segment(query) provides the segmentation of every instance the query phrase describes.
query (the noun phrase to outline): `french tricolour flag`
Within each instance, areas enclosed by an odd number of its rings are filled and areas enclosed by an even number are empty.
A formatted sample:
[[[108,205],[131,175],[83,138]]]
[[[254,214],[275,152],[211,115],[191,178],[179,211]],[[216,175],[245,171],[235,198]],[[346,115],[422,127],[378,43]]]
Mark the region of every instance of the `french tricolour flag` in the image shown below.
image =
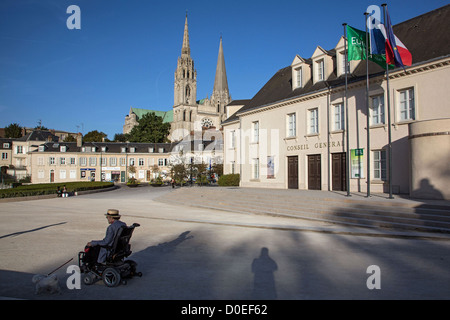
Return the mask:
[[[394,35],[389,15],[386,7],[386,16],[387,16],[385,24],[386,24],[385,36],[386,40],[386,59],[388,64],[394,64],[395,66],[405,68],[405,66],[411,66],[412,62],[412,56],[410,52],[402,42]]]

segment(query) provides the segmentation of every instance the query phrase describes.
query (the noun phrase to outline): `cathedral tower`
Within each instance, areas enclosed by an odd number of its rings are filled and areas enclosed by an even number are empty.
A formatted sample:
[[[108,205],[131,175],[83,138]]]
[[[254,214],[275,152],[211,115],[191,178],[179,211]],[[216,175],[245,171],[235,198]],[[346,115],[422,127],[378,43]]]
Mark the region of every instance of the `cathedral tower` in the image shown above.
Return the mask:
[[[194,62],[190,55],[190,50],[188,29],[188,25],[187,14],[186,15],[181,55],[178,59],[177,66],[175,73],[174,92],[174,107],[181,105],[196,105],[196,95],[197,85],[196,81],[197,75],[196,71],[194,67]]]
[[[178,59],[175,73],[174,90],[173,120],[171,124],[171,128],[170,141],[179,141],[184,139],[189,136],[192,137],[197,132],[211,129],[220,130],[222,121],[226,119],[226,113],[225,106],[231,102],[228,87],[222,41],[222,37],[220,38],[219,51],[213,92],[210,99],[207,97],[197,101],[197,73],[194,67],[194,60],[191,58],[190,49],[187,14],[186,14],[181,55]]]
[[[222,41],[222,37],[220,37],[219,51],[213,92],[211,98],[211,105],[215,107],[217,112],[219,114],[221,121],[225,120],[226,114],[225,106],[231,102],[231,98],[229,92],[226,72]]]

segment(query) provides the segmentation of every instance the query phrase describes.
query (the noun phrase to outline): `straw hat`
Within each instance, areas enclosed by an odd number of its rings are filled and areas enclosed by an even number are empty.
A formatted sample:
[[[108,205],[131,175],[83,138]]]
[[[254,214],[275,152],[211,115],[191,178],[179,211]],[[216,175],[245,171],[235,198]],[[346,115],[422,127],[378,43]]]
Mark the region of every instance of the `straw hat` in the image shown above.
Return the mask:
[[[112,217],[116,219],[120,218],[122,216],[119,214],[119,210],[115,209],[108,209],[107,213],[104,215],[107,216]]]

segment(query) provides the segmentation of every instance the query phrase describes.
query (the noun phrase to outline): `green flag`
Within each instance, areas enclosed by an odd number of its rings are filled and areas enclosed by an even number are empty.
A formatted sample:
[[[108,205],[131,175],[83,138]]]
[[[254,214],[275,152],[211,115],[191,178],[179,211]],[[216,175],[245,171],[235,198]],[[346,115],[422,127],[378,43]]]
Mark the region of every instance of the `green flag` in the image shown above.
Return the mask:
[[[348,61],[355,60],[366,60],[366,32],[361,30],[356,29],[349,26],[347,26],[348,52]],[[370,42],[368,47],[369,56],[369,60],[374,62],[381,66],[384,70],[386,67],[386,59],[385,55],[377,54],[370,54],[371,50],[370,49]],[[393,66],[389,65],[389,67],[391,70]]]
[[[347,25],[347,31],[348,53],[348,61],[355,60],[366,60],[366,32],[353,28]]]

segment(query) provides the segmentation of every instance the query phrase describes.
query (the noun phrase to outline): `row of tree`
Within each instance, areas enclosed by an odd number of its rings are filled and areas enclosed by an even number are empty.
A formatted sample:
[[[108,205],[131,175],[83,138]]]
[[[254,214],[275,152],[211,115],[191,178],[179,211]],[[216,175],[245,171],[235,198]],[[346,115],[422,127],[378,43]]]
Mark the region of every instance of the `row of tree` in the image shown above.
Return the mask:
[[[170,130],[170,123],[164,123],[163,118],[151,113],[147,113],[138,120],[138,124],[133,128],[129,134],[118,133],[114,135],[113,140],[108,139],[106,133],[96,130],[90,131],[83,136],[83,141],[88,142],[100,142],[104,141],[109,142],[127,142],[125,141],[134,142],[161,143],[168,142],[168,137]],[[16,123],[12,123],[5,128],[5,138],[18,138],[22,137],[23,131],[21,126]],[[64,142],[75,142],[76,138],[70,135],[65,138]],[[42,126],[36,126],[35,130],[49,130]]]

